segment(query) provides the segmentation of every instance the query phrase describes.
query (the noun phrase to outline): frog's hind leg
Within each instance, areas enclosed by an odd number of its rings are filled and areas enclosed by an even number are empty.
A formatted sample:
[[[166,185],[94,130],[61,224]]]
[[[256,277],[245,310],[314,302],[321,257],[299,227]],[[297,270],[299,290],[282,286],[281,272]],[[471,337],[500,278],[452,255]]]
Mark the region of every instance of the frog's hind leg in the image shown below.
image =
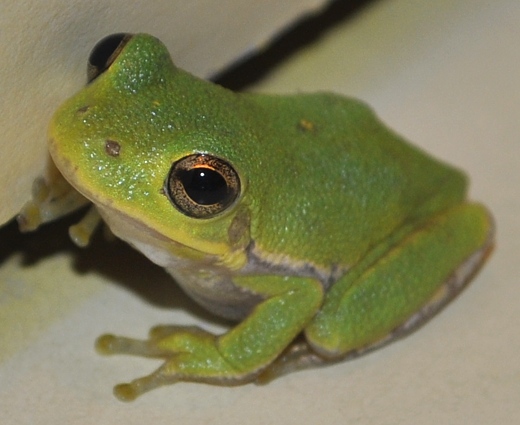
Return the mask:
[[[375,343],[349,353],[349,355],[356,357],[370,351],[381,347],[395,340],[406,336],[420,327],[439,312],[457,296],[462,291],[472,278],[480,269],[492,251],[493,245],[493,239],[489,238],[485,244],[464,261],[444,283],[427,303],[419,310],[387,335]]]
[[[295,341],[259,378],[259,382],[267,381],[291,371],[323,365],[356,357],[409,334],[427,321],[459,294],[488,256],[493,245],[494,228],[490,215],[485,208],[477,204],[463,204],[406,233],[396,244],[358,268],[352,270],[335,284],[327,295],[323,307],[305,331],[305,338]]]

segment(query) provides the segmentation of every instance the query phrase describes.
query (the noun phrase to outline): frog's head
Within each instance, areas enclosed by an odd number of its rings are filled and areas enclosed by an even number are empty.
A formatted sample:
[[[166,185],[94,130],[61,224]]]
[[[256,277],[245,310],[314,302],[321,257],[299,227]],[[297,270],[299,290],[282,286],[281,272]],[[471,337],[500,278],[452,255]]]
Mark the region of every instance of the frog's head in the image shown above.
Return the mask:
[[[245,193],[247,184],[240,158],[244,157],[237,143],[255,136],[244,121],[236,118],[238,97],[225,89],[198,79],[175,67],[165,46],[155,38],[147,35],[118,34],[103,39],[90,55],[87,86],[61,106],[54,116],[50,126],[50,150],[54,161],[62,173],[77,190],[97,205],[108,222],[127,223],[129,229],[139,229],[140,235],[127,235],[123,224],[116,233],[126,239],[137,241],[146,233],[156,235],[153,239],[171,242],[196,256],[211,256],[239,268],[245,261],[242,249],[248,244],[249,214]]]

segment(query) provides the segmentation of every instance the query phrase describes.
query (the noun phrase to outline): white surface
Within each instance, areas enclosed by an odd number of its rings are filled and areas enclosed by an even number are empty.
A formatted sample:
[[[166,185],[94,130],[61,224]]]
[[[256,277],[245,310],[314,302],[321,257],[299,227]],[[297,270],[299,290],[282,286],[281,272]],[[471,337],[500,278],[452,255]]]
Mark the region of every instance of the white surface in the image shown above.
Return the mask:
[[[519,226],[520,90],[517,73],[520,66],[520,4],[516,0],[415,2],[402,0],[385,0],[331,33],[283,66],[257,90],[286,91],[332,89],[365,98],[391,126],[435,155],[465,168],[472,178],[471,196],[486,203],[495,215],[498,229],[497,247],[488,264],[461,297],[421,330],[404,340],[362,358],[325,369],[307,371],[287,376],[263,387],[251,385],[231,389],[183,383],[154,391],[127,405],[111,396],[111,385],[149,372],[158,363],[143,359],[97,356],[92,348],[95,337],[105,331],[143,337],[149,327],[158,323],[200,323],[203,317],[180,297],[183,309],[176,308],[179,295],[166,276],[135,253],[120,246],[97,245],[95,249],[77,252],[51,246],[33,263],[23,265],[18,248],[1,255],[0,323],[10,323],[0,371],[0,424],[98,423],[213,424],[323,423],[330,424],[520,424],[520,343]],[[107,254],[116,249],[120,255],[114,258]],[[34,244],[28,244],[29,253],[34,252]]]
[[[15,215],[30,196],[32,182],[45,166],[47,125],[53,112],[61,102],[85,83],[86,60],[91,49],[102,37],[117,32],[147,32],[159,37],[169,48],[178,65],[199,75],[208,75],[241,56],[262,46],[269,37],[304,13],[312,11],[322,4],[324,0],[264,0],[258,1],[226,0],[217,2],[209,0],[92,0],[84,1],[50,0],[43,1],[29,0],[14,1],[0,0],[0,91],[1,95],[0,112],[0,155],[3,159],[3,165],[0,169],[0,180],[9,190],[0,190],[0,225]]]

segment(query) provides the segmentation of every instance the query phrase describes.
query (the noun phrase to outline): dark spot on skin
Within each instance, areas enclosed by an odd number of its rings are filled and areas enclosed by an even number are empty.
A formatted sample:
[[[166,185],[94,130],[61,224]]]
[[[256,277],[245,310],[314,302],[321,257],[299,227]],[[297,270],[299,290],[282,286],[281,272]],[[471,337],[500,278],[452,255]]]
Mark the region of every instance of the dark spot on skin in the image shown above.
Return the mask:
[[[229,227],[228,231],[228,235],[231,245],[235,245],[244,240],[241,240],[245,237],[249,238],[249,234],[250,218],[248,210],[243,209],[237,213]]]
[[[110,156],[114,157],[118,157],[120,153],[121,148],[120,144],[116,141],[108,139],[105,143],[105,152]]]
[[[298,128],[300,131],[307,132],[314,132],[316,129],[315,125],[313,122],[306,119],[301,119],[298,124]]]
[[[82,107],[77,110],[78,113],[83,113],[87,112],[90,107],[89,105],[86,105]]]

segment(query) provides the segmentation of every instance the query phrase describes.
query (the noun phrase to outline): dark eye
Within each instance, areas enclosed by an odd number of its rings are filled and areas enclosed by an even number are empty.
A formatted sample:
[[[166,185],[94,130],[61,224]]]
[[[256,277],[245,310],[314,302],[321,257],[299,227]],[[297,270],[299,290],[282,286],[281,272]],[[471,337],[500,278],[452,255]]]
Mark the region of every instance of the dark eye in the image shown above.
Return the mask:
[[[186,215],[195,218],[210,218],[226,210],[236,199],[240,192],[240,181],[238,175],[232,166],[224,160],[210,155],[200,154],[193,154],[183,158],[173,164],[165,183],[165,192],[174,206]]]
[[[109,68],[126,44],[132,38],[132,34],[124,33],[116,33],[108,36],[99,41],[94,47],[91,52],[88,60],[87,71],[87,75],[88,83],[90,83]]]

